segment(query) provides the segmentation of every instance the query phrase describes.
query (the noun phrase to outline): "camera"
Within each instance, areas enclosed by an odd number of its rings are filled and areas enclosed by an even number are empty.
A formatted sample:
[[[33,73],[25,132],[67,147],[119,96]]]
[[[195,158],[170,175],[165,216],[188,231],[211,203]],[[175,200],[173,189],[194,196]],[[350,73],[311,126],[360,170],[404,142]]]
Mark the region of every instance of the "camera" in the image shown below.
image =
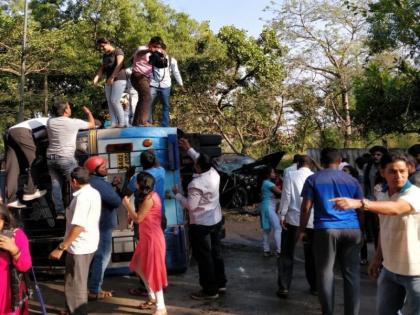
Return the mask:
[[[0,233],[0,235],[2,235],[6,236],[10,238],[13,237],[13,231],[8,229],[4,229],[6,230],[1,230]]]
[[[155,51],[151,53],[149,59],[149,64],[157,68],[166,68],[168,65],[168,60],[163,53],[162,53],[158,51]]]

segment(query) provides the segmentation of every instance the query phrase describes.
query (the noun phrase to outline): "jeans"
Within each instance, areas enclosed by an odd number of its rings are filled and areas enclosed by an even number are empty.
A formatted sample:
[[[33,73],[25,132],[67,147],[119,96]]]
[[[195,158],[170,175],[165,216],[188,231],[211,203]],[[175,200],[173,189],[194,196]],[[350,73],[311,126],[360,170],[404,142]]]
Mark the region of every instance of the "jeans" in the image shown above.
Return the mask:
[[[28,177],[27,182],[24,188],[24,193],[32,194],[37,190],[33,182],[31,166],[36,158],[36,146],[33,139],[32,130],[24,128],[13,128],[8,131],[7,142],[6,169],[7,202],[12,202],[16,200],[16,194],[18,190],[19,175],[27,170]]]
[[[111,258],[112,250],[112,227],[107,229],[100,229],[100,238],[97,250],[93,258],[92,262],[90,266],[90,277],[88,283],[89,292],[94,294],[98,294],[102,289],[102,285],[105,271]]]
[[[278,283],[279,291],[289,290],[292,281],[294,261],[294,254],[296,243],[296,239],[298,232],[298,227],[286,223],[286,229],[282,229],[282,243],[281,254],[277,262],[278,268]],[[315,265],[313,253],[313,229],[305,229],[306,237],[307,237],[303,244],[304,249],[305,269],[306,278],[311,291],[316,291],[316,280]]]
[[[383,268],[378,280],[377,301],[376,310],[377,308],[377,314],[386,315],[397,315],[402,313],[398,312],[404,307],[403,315],[420,315],[420,276],[405,276],[396,274],[384,268]]]
[[[105,93],[108,105],[110,116],[111,114],[111,125],[116,126],[124,126],[125,124],[124,114],[124,110],[121,103],[121,97],[125,90],[127,82],[126,80],[115,80],[111,86],[105,84]]]
[[[336,258],[338,260],[343,279],[344,295],[344,315],[358,315],[360,306],[360,264],[359,260],[360,248],[362,238],[360,229],[327,229],[323,230],[314,230],[314,250],[316,273],[317,277],[316,279],[320,303],[323,315],[334,315],[334,265]]]
[[[64,206],[62,190],[65,183],[67,186],[70,181],[70,175],[73,169],[78,166],[78,164],[74,157],[60,157],[53,154],[53,158],[47,157],[47,163],[51,179],[52,189],[52,197],[54,204],[56,213],[65,214],[65,206]]]
[[[192,247],[192,253],[198,264],[199,274],[199,281],[202,288],[205,293],[211,295],[217,294],[219,288],[225,287],[227,281],[226,278],[221,246],[221,236],[222,222],[211,226],[198,225],[190,224],[190,239]]]
[[[138,94],[136,90],[132,87],[131,82],[129,79],[127,82],[127,88],[129,95],[129,104],[128,108],[124,111],[125,120],[125,124],[128,128],[132,126],[132,122],[136,108],[138,100]]]
[[[151,101],[150,86],[150,79],[146,76],[139,73],[132,73],[130,79],[132,85],[138,93],[138,101],[135,110],[132,122],[133,127],[134,126],[147,125],[150,114]]]
[[[281,252],[281,234],[282,228],[280,224],[278,215],[277,214],[274,209],[270,209],[269,214],[270,230],[264,230],[263,233],[263,251],[265,252],[269,252],[270,250],[269,238],[271,231],[273,231],[275,243],[276,245],[276,252],[279,253]]]
[[[162,105],[162,115],[161,126],[164,127],[168,127],[169,125],[169,113],[170,109],[169,100],[171,91],[171,87],[165,88],[150,87],[151,95],[151,103],[153,104],[150,117],[148,122],[153,122],[153,116],[155,111],[155,107],[156,103],[154,103],[154,102],[157,96],[161,101]]]

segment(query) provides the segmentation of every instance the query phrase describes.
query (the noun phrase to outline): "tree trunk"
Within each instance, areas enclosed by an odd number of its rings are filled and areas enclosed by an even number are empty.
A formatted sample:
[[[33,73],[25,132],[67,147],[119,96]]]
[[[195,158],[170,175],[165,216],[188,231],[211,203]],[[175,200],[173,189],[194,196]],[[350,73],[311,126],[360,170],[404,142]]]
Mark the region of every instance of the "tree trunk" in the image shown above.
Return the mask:
[[[345,113],[345,122],[344,139],[345,137],[344,143],[344,147],[348,149],[351,145],[352,141],[352,133],[351,120],[349,104],[349,97],[347,89],[342,91],[342,101]]]
[[[44,91],[44,115],[47,116],[48,114],[48,95],[49,97],[48,88],[48,76],[46,73],[44,76],[43,93]]]

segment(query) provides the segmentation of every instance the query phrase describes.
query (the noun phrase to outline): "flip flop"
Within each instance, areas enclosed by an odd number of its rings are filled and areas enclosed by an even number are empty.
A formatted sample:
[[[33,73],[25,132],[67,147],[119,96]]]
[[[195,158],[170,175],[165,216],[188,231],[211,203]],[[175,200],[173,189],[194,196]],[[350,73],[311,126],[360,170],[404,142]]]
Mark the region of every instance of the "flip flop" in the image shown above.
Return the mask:
[[[108,298],[113,297],[114,292],[112,291],[108,291],[102,290],[104,291],[100,291],[98,294],[90,293],[89,292],[88,299],[88,300],[93,301],[98,300],[102,300]]]
[[[142,310],[151,309],[156,305],[156,301],[154,300],[149,300],[139,304],[138,308]]]

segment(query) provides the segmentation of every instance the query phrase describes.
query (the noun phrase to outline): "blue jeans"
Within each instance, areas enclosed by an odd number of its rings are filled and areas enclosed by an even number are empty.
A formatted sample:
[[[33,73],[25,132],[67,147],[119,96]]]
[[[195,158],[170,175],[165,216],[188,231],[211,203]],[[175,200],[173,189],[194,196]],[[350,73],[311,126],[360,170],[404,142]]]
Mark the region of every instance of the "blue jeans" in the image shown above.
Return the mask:
[[[112,228],[106,229],[100,229],[100,238],[97,250],[90,266],[90,277],[88,283],[88,288],[90,293],[97,294],[102,290],[102,285],[105,271],[107,267],[111,257],[112,251]]]
[[[152,122],[153,118],[153,114],[155,110],[155,106],[156,104],[154,102],[157,96],[161,101],[162,105],[162,117],[161,126],[164,127],[168,127],[169,125],[169,112],[170,108],[169,101],[171,91],[170,87],[166,88],[162,88],[150,87],[151,93],[151,103],[153,104],[149,121]]]
[[[377,308],[377,314],[386,315],[397,315],[402,313],[398,312],[404,307],[403,315],[420,315],[420,276],[409,276],[399,275],[389,271],[385,268],[383,268],[378,280],[377,301],[376,310]]]
[[[362,237],[360,229],[326,229],[324,230],[314,230],[314,240],[313,247],[315,262],[316,281],[322,312],[323,315],[334,315],[334,264],[336,259],[338,260],[343,279],[344,295],[344,315],[358,315],[360,306],[360,269],[359,256]]]
[[[111,114],[111,125],[116,126],[124,126],[125,124],[124,110],[121,103],[121,97],[125,90],[127,82],[126,80],[115,80],[111,86],[105,84],[105,93],[108,105],[110,116]]]
[[[52,198],[54,203],[56,215],[57,213],[64,214],[65,210],[62,193],[62,189],[65,184],[70,182],[70,175],[73,169],[77,167],[78,164],[74,157],[59,157],[55,155],[52,155],[52,158],[47,157],[47,163],[52,186]]]

